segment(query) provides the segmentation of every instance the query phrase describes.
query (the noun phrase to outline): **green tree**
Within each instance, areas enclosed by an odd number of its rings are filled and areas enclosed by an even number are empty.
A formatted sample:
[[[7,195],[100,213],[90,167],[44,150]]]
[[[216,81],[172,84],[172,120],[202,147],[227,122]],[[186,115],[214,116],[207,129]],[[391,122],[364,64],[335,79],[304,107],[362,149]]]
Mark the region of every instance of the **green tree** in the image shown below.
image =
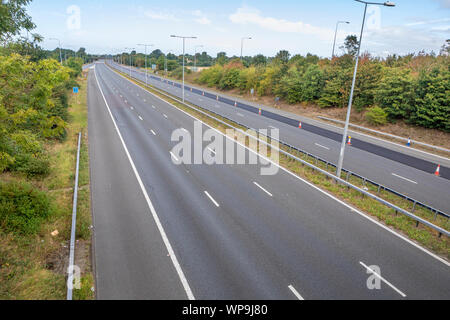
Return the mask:
[[[450,71],[446,70],[442,70],[435,68],[430,73],[422,72],[419,77],[416,92],[417,97],[415,100],[415,112],[412,116],[410,122],[429,128],[435,128],[450,132],[450,101],[449,97],[450,89]]]
[[[9,1],[2,0],[0,3],[0,40],[4,41],[18,34],[23,30],[31,31],[35,28],[35,24],[33,23],[31,18],[26,12],[26,7],[32,0],[7,0]]]
[[[358,39],[356,35],[348,35],[345,40],[344,45],[346,49],[348,54],[352,56],[355,56],[357,53],[359,45]]]
[[[383,77],[378,86],[375,93],[375,102],[381,107],[386,110],[389,119],[409,119],[414,109],[413,107],[414,103],[414,80],[410,73],[410,70],[398,68],[385,68],[383,72]]]

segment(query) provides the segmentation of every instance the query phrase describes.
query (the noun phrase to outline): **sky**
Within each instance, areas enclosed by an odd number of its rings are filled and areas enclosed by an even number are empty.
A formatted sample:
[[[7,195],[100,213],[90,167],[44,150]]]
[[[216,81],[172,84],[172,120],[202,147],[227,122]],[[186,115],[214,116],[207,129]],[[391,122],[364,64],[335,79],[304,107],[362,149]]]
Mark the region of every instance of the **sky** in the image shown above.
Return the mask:
[[[288,0],[268,1],[264,0],[190,1],[171,0],[167,1],[141,0],[34,0],[27,9],[37,26],[35,31],[45,38],[42,46],[47,49],[55,49],[59,44],[50,38],[60,38],[63,47],[76,50],[80,47],[85,47],[89,53],[115,53],[124,52],[126,48],[135,48],[139,52],[144,52],[144,47],[136,44],[154,44],[154,48],[177,54],[182,53],[182,39],[171,38],[170,34],[198,37],[186,40],[186,52],[192,54],[196,51],[205,51],[214,56],[219,52],[240,56],[242,37],[252,37],[244,42],[244,55],[255,55],[260,53],[272,57],[280,50],[287,50],[293,55],[311,53],[324,57],[331,56],[336,25],[336,21],[347,21],[351,24],[339,24],[336,47],[336,53],[341,53],[345,37],[350,34],[360,34],[364,10],[364,4],[351,0]],[[393,53],[402,55],[422,50],[439,52],[446,39],[450,39],[450,0],[396,0],[396,7],[369,6],[361,49],[381,58]]]

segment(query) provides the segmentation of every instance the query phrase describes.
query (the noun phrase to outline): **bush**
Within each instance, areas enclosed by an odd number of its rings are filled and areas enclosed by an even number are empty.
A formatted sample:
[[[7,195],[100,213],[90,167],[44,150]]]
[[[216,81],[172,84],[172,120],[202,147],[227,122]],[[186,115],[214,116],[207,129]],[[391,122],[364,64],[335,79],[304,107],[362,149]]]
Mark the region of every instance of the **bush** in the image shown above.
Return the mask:
[[[41,223],[50,215],[51,211],[50,201],[46,194],[34,188],[30,185],[26,183],[10,182],[0,182],[0,228],[5,232],[26,235],[36,234],[39,231]]]
[[[387,114],[385,110],[377,106],[371,108],[366,112],[365,116],[367,121],[371,124],[377,126],[386,124],[387,120]]]

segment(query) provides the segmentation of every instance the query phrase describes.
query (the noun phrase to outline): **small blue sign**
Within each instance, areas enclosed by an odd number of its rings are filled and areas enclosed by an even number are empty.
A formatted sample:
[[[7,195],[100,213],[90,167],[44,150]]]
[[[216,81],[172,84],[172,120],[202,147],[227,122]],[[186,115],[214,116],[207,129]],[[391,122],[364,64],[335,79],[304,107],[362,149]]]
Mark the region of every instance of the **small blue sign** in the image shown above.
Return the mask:
[[[73,87],[73,93],[76,94],[79,92],[79,88],[77,87]]]

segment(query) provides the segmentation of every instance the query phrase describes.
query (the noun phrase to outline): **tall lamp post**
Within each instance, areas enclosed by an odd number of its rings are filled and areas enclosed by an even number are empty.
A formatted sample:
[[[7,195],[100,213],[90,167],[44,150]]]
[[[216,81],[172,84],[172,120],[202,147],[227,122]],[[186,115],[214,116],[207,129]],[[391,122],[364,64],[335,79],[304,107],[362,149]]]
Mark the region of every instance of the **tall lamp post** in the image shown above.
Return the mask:
[[[146,85],[148,85],[148,78],[147,61],[147,47],[151,47],[155,45],[151,44],[152,45],[144,44],[138,44],[138,46],[144,46],[145,48],[145,61],[146,77]]]
[[[171,37],[175,38],[179,38],[183,39],[183,64],[182,68],[183,68],[182,73],[183,77],[182,91],[182,98],[183,104],[185,101],[185,69],[185,40],[188,39],[197,39],[197,37],[187,36],[183,36],[171,35]]]
[[[61,45],[61,41],[59,39],[55,38],[51,38],[48,40],[52,40],[60,42],[59,43],[59,48],[60,62],[62,66],[63,63],[62,58]]]
[[[336,175],[340,179],[341,175],[347,139],[348,130],[351,112],[352,103],[354,92],[356,77],[358,68],[359,58],[364,27],[367,10],[367,5],[381,5],[389,7],[393,7],[396,5],[393,3],[388,1],[383,3],[368,2],[360,0],[354,0],[356,1],[365,4],[364,14],[363,19],[361,30],[360,39],[356,56],[356,60],[353,77],[351,90],[350,94],[348,107],[345,125],[344,130],[339,158]]]
[[[350,24],[350,22],[346,21],[338,21],[336,24],[336,28],[335,33],[333,45],[332,58],[335,56],[335,48],[337,33],[338,29],[338,25],[341,24],[345,23],[346,24]]]
[[[132,69],[131,70],[132,66],[132,53],[134,49],[135,51],[135,48],[124,48],[127,50],[131,50],[130,53],[130,70],[129,68],[130,74],[130,79],[132,75],[131,73]]]
[[[243,48],[244,40],[250,40],[253,38],[251,37],[245,37],[241,38],[241,52],[240,57],[242,61],[243,55]]]
[[[196,50],[197,48],[201,48],[204,46],[202,45],[197,45],[196,47],[195,45],[194,51],[195,49],[194,53],[195,51],[194,58],[194,71],[197,72],[197,68],[196,66],[197,62],[196,64],[197,60],[196,56],[197,52]]]

